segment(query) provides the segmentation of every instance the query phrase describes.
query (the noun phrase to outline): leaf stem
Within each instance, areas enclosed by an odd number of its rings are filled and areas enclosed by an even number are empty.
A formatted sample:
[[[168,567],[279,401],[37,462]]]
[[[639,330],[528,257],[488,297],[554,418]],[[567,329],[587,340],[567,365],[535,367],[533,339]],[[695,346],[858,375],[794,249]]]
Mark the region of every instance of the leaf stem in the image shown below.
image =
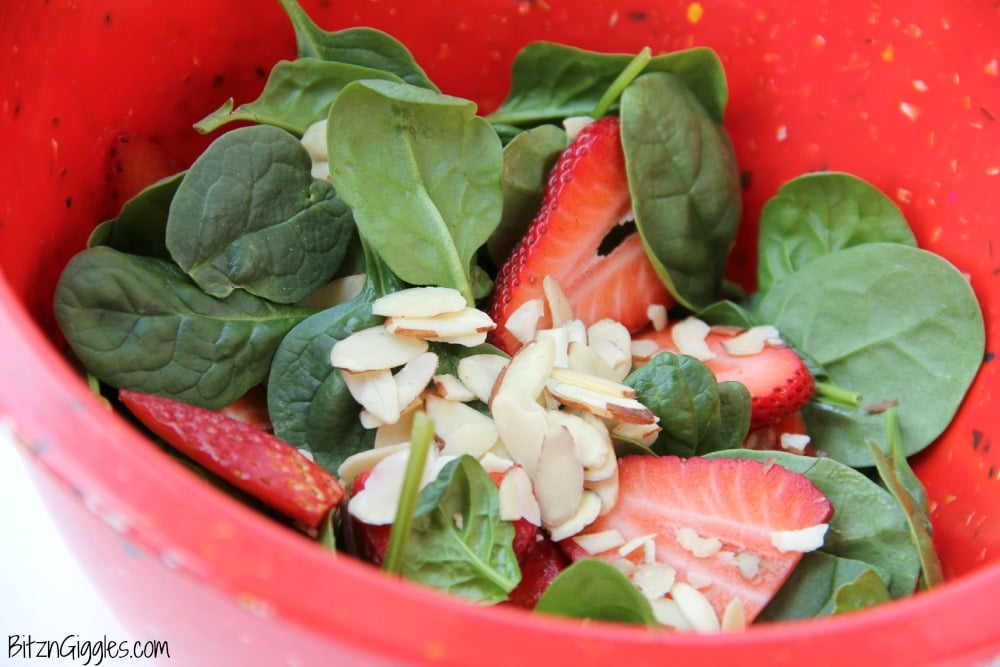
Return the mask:
[[[636,78],[640,75],[652,58],[650,47],[644,47],[630,62],[614,80],[596,104],[591,115],[596,119],[603,117],[608,111],[613,103],[619,98],[623,90]]]
[[[395,520],[392,525],[383,568],[387,573],[398,574],[402,572],[403,558],[412,527],[414,516],[427,457],[433,438],[433,422],[422,410],[414,414],[414,423],[412,428],[408,462],[403,481]]]
[[[863,396],[858,392],[844,388],[829,382],[816,382],[816,387],[815,400],[825,403],[853,408],[860,408],[863,403]]]

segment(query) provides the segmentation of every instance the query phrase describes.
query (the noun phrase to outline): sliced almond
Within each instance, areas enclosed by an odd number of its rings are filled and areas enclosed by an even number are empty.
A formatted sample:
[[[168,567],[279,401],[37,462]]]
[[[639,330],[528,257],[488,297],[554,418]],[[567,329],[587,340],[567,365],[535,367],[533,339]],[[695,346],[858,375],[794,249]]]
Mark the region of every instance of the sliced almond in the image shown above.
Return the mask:
[[[711,329],[707,323],[695,317],[689,317],[674,325],[671,331],[671,337],[679,353],[692,357],[700,361],[712,360],[716,355],[708,346],[706,338]]]
[[[490,331],[496,326],[488,314],[475,308],[465,307],[460,311],[428,317],[413,316],[387,317],[385,324],[386,330],[398,335],[422,338],[452,338],[469,336]]]
[[[433,336],[425,339],[431,342],[443,343],[471,348],[485,343],[487,338],[487,331],[475,333],[449,336]]]
[[[492,449],[479,457],[480,464],[487,473],[504,473],[515,465],[513,461],[508,456],[499,454],[496,445]]]
[[[649,318],[654,330],[658,332],[662,331],[666,328],[668,321],[668,314],[666,306],[662,304],[650,304],[647,309],[647,317]]]
[[[625,540],[620,531],[613,529],[592,533],[578,534],[571,538],[580,548],[590,555],[596,555],[616,548],[624,544]]]
[[[699,590],[704,589],[712,585],[713,581],[712,577],[706,573],[693,570],[689,570],[686,575],[687,583]]]
[[[438,355],[429,351],[423,353],[412,359],[396,372],[394,377],[397,387],[399,405],[404,406],[408,405],[416,399],[429,385],[438,367],[439,361]]]
[[[724,609],[721,621],[720,629],[724,632],[740,632],[745,630],[747,626],[743,604],[739,597],[735,597],[728,602]]]
[[[466,308],[467,304],[465,297],[456,289],[446,287],[429,286],[407,288],[383,296],[372,302],[372,314],[388,317],[432,317],[460,312]]]
[[[347,301],[359,294],[367,279],[366,274],[353,274],[338,278],[322,286],[295,304],[299,306],[320,309],[326,309]]]
[[[650,601],[654,616],[660,624],[678,631],[688,631],[692,630],[692,626],[684,615],[676,601],[670,598],[661,598],[659,599]]]
[[[600,515],[605,515],[613,509],[617,502],[619,494],[620,485],[617,464],[617,459],[615,459],[614,473],[607,477],[596,481],[586,480],[587,472],[585,469],[585,477],[584,488],[597,494],[601,502],[601,506]]]
[[[509,521],[515,521],[522,518],[537,526],[541,524],[540,508],[533,491],[531,480],[520,466],[513,466],[506,471],[499,485],[499,502],[500,518]]]
[[[553,277],[546,275],[543,279],[542,286],[548,307],[553,328],[561,327],[566,323],[574,319],[571,305],[567,297],[559,283]]]
[[[347,457],[338,468],[337,475],[341,483],[346,487],[350,487],[356,477],[363,472],[372,468],[383,459],[395,453],[409,448],[409,439],[405,442],[372,449],[366,449]]]
[[[390,424],[395,422],[399,419],[401,412],[397,386],[392,374],[388,369],[359,372],[342,372],[344,383],[352,397],[367,411],[383,424]]]
[[[636,363],[643,363],[647,362],[661,350],[660,346],[655,341],[648,339],[632,340],[630,351],[633,359]]]
[[[783,450],[798,454],[802,454],[811,441],[810,436],[805,434],[787,433],[781,433],[779,439],[780,445]]]
[[[395,423],[389,424],[382,424],[376,427],[375,433],[374,448],[383,448],[403,444],[407,444],[411,441],[414,416],[416,410],[410,409],[403,412],[400,417]]]
[[[435,437],[443,443],[441,453],[445,455],[455,455],[468,454],[477,458],[489,451],[498,438],[498,432],[493,419],[464,403],[445,399],[432,394],[425,398],[425,409],[434,424]]]
[[[600,511],[600,500],[594,492],[584,490],[580,504],[575,514],[564,523],[549,527],[550,538],[557,542],[576,535],[596,520]]]
[[[468,402],[476,399],[476,395],[463,384],[459,378],[451,374],[437,374],[432,377],[433,392],[443,398],[450,400],[464,402]]]
[[[509,315],[504,325],[509,333],[523,345],[534,339],[544,313],[544,303],[542,299],[532,299],[523,303]]]
[[[614,424],[610,431],[613,438],[639,444],[648,447],[654,443],[662,429],[658,424],[635,424],[624,422],[619,422]]]
[[[311,159],[315,162],[324,161],[328,161],[327,134],[327,120],[323,119],[310,124],[306,129],[300,141],[301,145],[305,148]]]
[[[695,632],[706,633],[712,633],[721,631],[719,619],[708,599],[699,591],[688,583],[682,582],[675,582],[670,592],[672,598],[677,604],[680,610]]]
[[[779,530],[771,532],[771,544],[782,553],[789,552],[807,552],[815,550],[823,546],[825,536],[829,527],[824,523],[797,530]]]
[[[575,446],[576,456],[584,468],[595,468],[604,465],[608,456],[613,454],[613,449],[609,434],[605,428],[603,432],[599,428],[581,417],[567,411],[551,410],[545,413],[549,426],[561,426],[567,429],[571,435]]]
[[[364,489],[351,497],[348,503],[348,510],[353,516],[366,523],[373,525],[387,525],[394,521],[401,491],[402,482],[409,458],[410,450],[408,446],[402,450],[394,452],[383,458],[371,468],[371,474],[367,480]],[[436,449],[431,447],[428,452],[421,480],[421,487],[435,478],[442,467],[455,457],[438,456]]]
[[[682,527],[675,530],[675,536],[679,545],[686,550],[698,558],[706,558],[713,556],[721,551],[722,543],[718,538],[710,537],[702,537],[694,530],[688,527]]]
[[[543,439],[534,478],[534,491],[541,511],[542,525],[549,526],[559,525],[569,520],[577,511],[583,495],[583,467],[576,455],[574,440],[568,429],[560,426],[553,426],[548,428]]]
[[[655,414],[636,399],[611,396],[586,389],[570,384],[553,380],[548,383],[547,387],[554,397],[563,405],[585,411],[604,418],[631,423],[644,424],[653,424],[657,422]]]
[[[637,568],[637,564],[626,558],[616,558],[608,563],[627,577],[631,576]]]
[[[615,382],[620,381],[618,375],[603,357],[598,354],[585,342],[571,340],[568,346],[567,359],[567,367],[572,370],[601,378],[608,381]]]
[[[609,319],[603,319],[588,327],[588,344],[612,369],[616,380],[623,380],[632,368],[631,335],[626,327],[620,323]]]
[[[569,330],[563,327],[539,330],[536,334],[536,339],[551,339],[555,350],[554,366],[557,368],[562,367],[566,367],[568,364]]]
[[[772,325],[761,325],[752,327],[734,337],[723,340],[722,344],[728,353],[734,356],[749,356],[762,352],[768,341],[780,337],[778,330]]]
[[[492,402],[491,411],[501,440],[511,459],[524,467],[529,477],[534,478],[543,439],[548,427],[544,409],[534,401],[524,395],[512,392],[496,395]]]
[[[636,392],[634,388],[619,382],[603,378],[599,376],[570,369],[556,366],[551,373],[551,377],[561,382],[565,382],[585,389],[615,397],[630,398],[636,398]]]
[[[563,126],[569,141],[572,141],[584,128],[593,123],[595,119],[589,116],[570,116],[563,119]]]
[[[523,346],[511,359],[499,376],[493,389],[492,402],[499,393],[516,393],[534,400],[540,396],[553,369],[556,355],[554,342],[550,339],[533,340]]]
[[[734,554],[733,563],[742,576],[748,580],[752,580],[760,573],[761,565],[761,557],[754,553],[745,551]]]
[[[635,551],[643,548],[645,544],[654,540],[656,536],[656,532],[635,537],[629,540],[618,549],[618,554],[623,557],[626,557]]]
[[[640,564],[630,578],[647,599],[654,600],[663,597],[671,591],[676,581],[676,569],[666,563],[652,562]]]
[[[482,402],[488,403],[493,392],[497,379],[508,362],[508,358],[494,354],[476,354],[463,357],[459,362],[457,368],[458,379]]]
[[[386,330],[384,326],[380,325],[356,332],[337,342],[331,350],[330,360],[333,367],[350,372],[359,372],[395,368],[403,365],[428,349],[428,343],[423,340],[396,335]]]

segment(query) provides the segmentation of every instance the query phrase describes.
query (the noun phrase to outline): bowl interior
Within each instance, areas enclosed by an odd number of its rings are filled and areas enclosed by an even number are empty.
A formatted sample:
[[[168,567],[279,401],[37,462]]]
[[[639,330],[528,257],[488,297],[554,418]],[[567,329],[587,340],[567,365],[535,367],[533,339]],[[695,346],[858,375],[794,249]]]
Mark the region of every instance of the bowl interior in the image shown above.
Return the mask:
[[[397,35],[444,91],[476,100],[486,112],[506,95],[511,58],[522,45],[538,38],[608,51],[634,52],[647,45],[657,52],[701,45],[716,48],[727,70],[731,94],[725,118],[744,174],[745,218],[731,267],[732,275],[749,285],[755,268],[755,228],[760,208],[784,181],[805,172],[824,169],[850,171],[879,187],[897,203],[915,230],[920,245],[946,257],[967,273],[986,313],[988,351],[994,349],[1000,318],[992,243],[998,220],[995,191],[1000,178],[1000,80],[998,74],[1000,15],[986,3],[856,3],[799,5],[771,0],[754,3],[644,3],[631,10],[616,2],[473,2],[375,3],[359,0],[303,2],[303,7],[328,29],[367,24]],[[0,136],[11,159],[0,160],[0,263],[9,292],[4,308],[24,308],[37,330],[27,330],[30,344],[62,349],[51,312],[51,297],[60,269],[83,244],[93,225],[117,212],[126,193],[108,190],[116,164],[110,147],[122,136],[147,138],[180,166],[188,164],[209,141],[190,126],[232,95],[238,103],[254,98],[275,60],[295,56],[294,39],[277,1],[247,0],[236,13],[222,0],[205,0],[195,16],[183,3],[106,1],[104,9],[82,9],[72,2],[12,3],[0,23],[0,43],[17,46],[0,52],[0,71],[7,72],[0,99]],[[960,413],[938,444],[917,459],[917,471],[929,491],[937,544],[949,578],[998,565],[1000,551],[1000,451],[989,446],[1000,430],[989,399],[1000,384],[990,352]]]

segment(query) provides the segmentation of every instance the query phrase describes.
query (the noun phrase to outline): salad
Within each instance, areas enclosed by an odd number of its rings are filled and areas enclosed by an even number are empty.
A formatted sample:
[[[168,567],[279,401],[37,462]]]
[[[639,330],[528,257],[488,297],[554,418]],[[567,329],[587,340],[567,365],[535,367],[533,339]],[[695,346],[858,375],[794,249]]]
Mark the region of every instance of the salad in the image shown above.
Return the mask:
[[[529,44],[514,61],[510,94],[495,112],[481,116],[473,102],[441,93],[398,40],[373,29],[323,31],[291,0],[282,0],[298,38],[299,58],[276,63],[259,98],[237,106],[233,100],[195,125],[203,133],[222,131],[189,169],[160,178],[130,199],[63,271],[54,300],[60,328],[97,390],[193,471],[335,553],[364,559],[388,572],[480,604],[510,604],[551,614],[704,632],[742,629],[752,623],[831,615],[880,604],[941,583],[924,492],[906,460],[932,443],[953,417],[983,358],[983,315],[965,277],[946,260],[920,249],[897,207],[873,186],[844,172],[807,173],[783,186],[761,211],[757,284],[749,293],[727,280],[726,266],[742,214],[739,168],[722,121],[727,97],[724,68],[711,50],[699,47],[670,53],[604,54],[551,43]]]

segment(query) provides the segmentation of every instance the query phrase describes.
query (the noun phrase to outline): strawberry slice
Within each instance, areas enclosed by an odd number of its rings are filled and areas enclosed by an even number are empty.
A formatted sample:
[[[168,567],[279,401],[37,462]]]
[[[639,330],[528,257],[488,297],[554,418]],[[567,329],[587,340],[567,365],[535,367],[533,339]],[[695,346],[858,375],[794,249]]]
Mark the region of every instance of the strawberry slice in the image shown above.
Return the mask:
[[[540,535],[519,558],[521,580],[511,592],[508,600],[509,604],[526,609],[533,609],[554,578],[568,566],[569,562],[562,550],[548,538]]]
[[[589,324],[604,318],[615,319],[633,331],[649,323],[648,307],[653,304],[672,305],[673,300],[645,253],[638,232],[627,233],[615,243],[615,236],[626,230],[619,225],[631,216],[631,203],[617,117],[608,116],[585,127],[559,158],[550,174],[540,211],[498,273],[491,305],[491,316],[498,326],[491,334],[491,341],[511,354],[521,345],[505,328],[509,315],[530,299],[544,299],[543,280],[548,275],[556,280],[568,297],[575,316]],[[547,328],[551,321],[547,313],[539,326]]]
[[[183,166],[162,146],[150,138],[124,130],[113,137],[109,148],[105,179],[107,183],[107,217],[116,216],[123,204],[148,186],[161,179],[180,172]]]
[[[797,411],[809,402],[815,393],[815,381],[802,359],[791,348],[766,345],[759,353],[742,355],[729,354],[724,345],[725,340],[733,338],[731,333],[713,330],[709,332],[705,340],[714,357],[703,362],[713,371],[718,381],[738,381],[746,386],[751,396],[751,431],[775,424],[788,415]],[[672,326],[657,332],[650,327],[633,336],[633,341],[653,341],[660,351],[678,352],[678,348],[672,337]]]
[[[384,560],[388,546],[391,529],[391,525],[375,525],[364,522],[355,517],[349,512],[343,512],[343,517],[349,550],[359,558],[375,565],[381,565]],[[537,526],[522,518],[513,522],[515,533],[512,546],[516,557],[520,563],[531,550],[539,533]],[[352,496],[365,488],[372,471],[367,469],[356,476],[351,487]],[[498,487],[503,477],[503,473],[495,472],[489,474]],[[348,507],[351,500],[347,500]]]
[[[789,535],[780,531],[821,531],[832,514],[832,505],[807,477],[782,467],[753,460],[662,457],[631,455],[619,459],[620,488],[617,505],[587,528],[582,535],[617,530],[626,542],[650,536],[655,546],[655,561],[673,567],[676,582],[686,582],[700,591],[720,619],[732,600],[739,599],[747,624],[755,618],[781,586],[801,557],[801,550],[781,551],[771,540]],[[559,543],[571,560],[594,556],[613,562],[623,557],[617,547],[593,555],[584,550],[572,537]],[[640,568],[650,552],[640,547],[625,556]]]
[[[273,433],[273,427],[267,409],[266,389],[261,385],[251,389],[240,398],[229,405],[218,410],[228,417],[244,422],[263,431]]]
[[[305,527],[315,529],[343,498],[343,489],[335,477],[300,453],[295,447],[256,427],[218,412],[157,396],[123,389],[119,391],[119,398],[144,425],[175,448],[209,471]]]

